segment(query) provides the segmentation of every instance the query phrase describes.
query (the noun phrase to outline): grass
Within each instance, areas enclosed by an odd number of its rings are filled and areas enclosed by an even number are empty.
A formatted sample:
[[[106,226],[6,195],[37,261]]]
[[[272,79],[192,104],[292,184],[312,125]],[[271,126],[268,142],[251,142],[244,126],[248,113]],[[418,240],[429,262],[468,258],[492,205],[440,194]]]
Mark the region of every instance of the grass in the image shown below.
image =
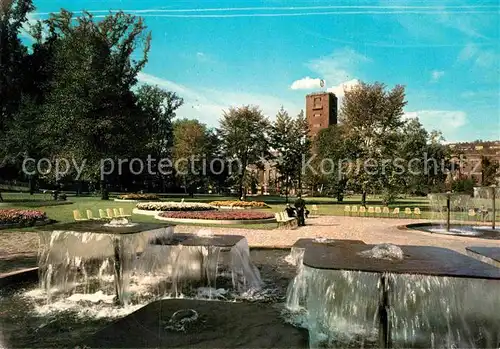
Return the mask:
[[[84,216],[87,209],[92,210],[96,216],[99,209],[116,208],[122,207],[127,213],[131,213],[136,204],[132,202],[116,202],[112,200],[104,201],[95,196],[68,196],[69,204],[61,205],[66,202],[50,201],[51,194],[38,194],[30,195],[26,193],[2,193],[5,203],[0,208],[37,209],[45,211],[49,218],[64,223],[73,221],[72,210],[79,210]],[[318,205],[318,215],[341,216],[345,215],[345,205],[355,205],[360,206],[361,196],[346,197],[343,202],[337,202],[336,199],[321,197],[304,198],[310,210],[312,204]],[[395,204],[389,205],[391,210],[396,207],[400,207],[400,218],[406,217],[403,210],[408,207],[412,209],[419,207],[422,213],[421,219],[431,219],[434,213],[430,211],[429,201],[424,197],[400,198]],[[164,196],[163,201],[181,201],[183,198],[185,202],[206,202],[224,200],[236,200],[236,198],[211,195],[199,195],[192,198],[177,195],[169,198]],[[247,198],[254,201],[265,201],[271,208],[260,210],[278,212],[285,209],[285,198],[277,196],[256,196]],[[269,223],[265,224],[233,225],[225,227],[256,229],[263,229],[267,230],[276,228],[276,223]],[[132,220],[138,222],[159,222],[150,216],[133,215]],[[383,206],[380,197],[370,196],[367,200],[367,206]],[[219,227],[222,225],[204,224],[190,224],[191,225],[207,227]],[[289,198],[289,202],[293,205],[295,198]],[[406,218],[415,218],[411,216]],[[500,215],[498,219],[500,223]]]

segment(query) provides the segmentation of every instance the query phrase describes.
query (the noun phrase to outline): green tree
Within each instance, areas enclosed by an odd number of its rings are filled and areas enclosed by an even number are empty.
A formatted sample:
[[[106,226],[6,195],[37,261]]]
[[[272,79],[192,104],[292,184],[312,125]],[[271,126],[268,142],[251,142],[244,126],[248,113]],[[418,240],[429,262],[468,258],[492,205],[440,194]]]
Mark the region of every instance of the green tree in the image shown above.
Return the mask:
[[[338,201],[342,201],[347,182],[347,177],[349,170],[349,166],[351,158],[351,149],[349,140],[346,136],[345,126],[337,124],[329,127],[320,131],[314,142],[314,149],[316,149],[317,164],[314,169],[319,177],[321,182],[328,192],[332,193],[337,197]]]
[[[385,85],[379,82],[372,84],[362,83],[346,92],[340,112],[340,120],[346,126],[347,137],[356,150],[356,166],[359,170],[349,172],[349,183],[360,185],[362,193],[362,204],[366,205],[366,195],[368,191],[382,191],[388,202],[392,200],[401,183],[396,172],[397,168],[394,163],[388,160],[394,160],[398,154],[398,144],[400,140],[401,128],[405,125],[402,117],[404,113],[403,109],[406,104],[404,86],[396,85],[392,90],[387,91]]]
[[[287,112],[282,106],[276,116],[276,121],[271,125],[270,140],[272,146],[275,151],[274,156],[275,165],[280,176],[280,181],[284,183],[286,202],[288,202],[288,197],[290,180],[296,166],[293,162],[292,145],[295,137],[294,132],[294,122]]]
[[[303,170],[302,165],[309,155],[311,143],[308,124],[302,110],[296,118],[292,118],[282,107],[276,115],[276,119],[271,128],[270,137],[271,146],[275,150],[274,159],[278,171],[284,184],[286,200],[288,202],[289,184],[296,181],[296,186],[299,191],[302,187]]]
[[[302,110],[293,121],[293,126],[292,128],[294,136],[291,149],[292,159],[292,163],[295,165],[294,172],[297,179],[298,187],[299,190],[302,190],[302,178],[305,171],[304,166],[305,160],[310,157],[311,153],[311,149],[312,141],[309,135],[309,125]]]
[[[45,142],[42,147],[51,149],[52,157],[71,157],[80,163],[86,161],[84,179],[97,181],[101,173],[101,159],[110,158],[116,161],[118,157],[125,157],[134,151],[134,140],[137,129],[141,124],[141,113],[137,111],[135,95],[130,91],[137,81],[137,73],[146,65],[151,38],[150,34],[145,34],[146,27],[140,18],[120,12],[105,17],[102,21],[98,22],[87,12],[75,19],[70,12],[63,10],[58,14],[53,14],[45,23],[49,33],[46,42],[53,46],[53,56],[49,63],[53,67],[54,75],[50,82],[50,90],[44,104],[43,111],[42,138]],[[143,56],[139,61],[131,60],[131,55],[142,44]],[[107,198],[106,178],[102,178],[101,185],[103,199]]]
[[[210,150],[211,134],[205,125],[195,120],[183,119],[175,122],[173,130],[174,135],[173,150],[173,158],[176,171],[176,176],[180,178],[186,192],[192,196],[196,188],[204,184],[207,177],[207,163],[211,160],[212,154],[206,152]]]
[[[7,166],[13,161],[17,160],[17,153],[12,153],[8,143],[8,126],[11,124],[14,117],[18,112],[22,96],[22,89],[25,78],[25,68],[23,62],[27,54],[27,48],[22,44],[18,34],[27,21],[27,14],[35,8],[31,0],[5,0],[0,2],[0,168]],[[0,191],[0,201],[3,200]]]
[[[481,156],[481,167],[482,185],[485,186],[489,186],[495,184],[497,184],[497,180],[496,178],[498,174],[498,170],[500,169],[500,165],[498,161],[493,161],[487,156]]]
[[[222,146],[225,156],[229,159],[237,160],[240,165],[236,177],[240,197],[246,196],[244,189],[244,181],[247,171],[247,166],[251,164],[261,164],[263,159],[267,158],[268,150],[268,136],[270,125],[268,120],[257,106],[243,106],[238,108],[230,108],[223,116],[220,122],[220,128],[219,132],[222,142]]]
[[[137,135],[143,140],[135,144],[139,152],[143,152],[157,161],[171,157],[171,149],[174,144],[173,127],[172,123],[177,111],[183,104],[183,99],[174,92],[166,91],[156,86],[143,85],[136,91],[137,104],[142,116],[142,133]],[[159,186],[164,190],[167,177],[162,174],[163,170],[151,176],[152,181],[159,180]]]

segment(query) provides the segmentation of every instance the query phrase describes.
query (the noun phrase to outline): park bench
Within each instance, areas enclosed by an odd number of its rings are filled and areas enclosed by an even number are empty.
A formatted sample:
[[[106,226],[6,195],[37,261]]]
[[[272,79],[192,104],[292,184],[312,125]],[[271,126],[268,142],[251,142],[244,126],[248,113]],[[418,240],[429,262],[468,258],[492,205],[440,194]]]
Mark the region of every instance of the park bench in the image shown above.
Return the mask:
[[[278,224],[278,228],[287,227],[293,228],[297,226],[297,219],[293,217],[289,217],[286,212],[278,212],[280,213],[275,213],[275,217]]]

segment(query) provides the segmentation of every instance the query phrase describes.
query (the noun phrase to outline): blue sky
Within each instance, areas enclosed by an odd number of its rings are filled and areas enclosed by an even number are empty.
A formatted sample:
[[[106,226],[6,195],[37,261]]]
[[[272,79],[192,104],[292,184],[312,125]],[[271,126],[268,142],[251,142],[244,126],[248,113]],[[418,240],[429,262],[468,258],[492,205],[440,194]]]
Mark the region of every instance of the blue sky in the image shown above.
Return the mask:
[[[222,1],[94,0],[34,0],[37,10],[29,19],[47,18],[47,14],[65,8],[76,13],[84,8],[99,17],[111,10],[123,10],[143,17],[153,37],[149,63],[139,77],[142,83],[151,83],[179,93],[187,103],[178,111],[178,117],[195,118],[211,126],[216,126],[223,110],[231,106],[246,104],[258,105],[272,119],[282,104],[293,115],[305,107],[305,94],[321,90],[318,79],[325,79],[325,88],[334,92],[341,98],[344,90],[360,81],[371,82],[380,81],[391,87],[398,83],[406,86],[408,104],[406,108],[407,117],[418,117],[427,129],[440,129],[447,141],[486,140],[500,140],[500,7],[497,1],[393,1],[323,1],[315,0]]]

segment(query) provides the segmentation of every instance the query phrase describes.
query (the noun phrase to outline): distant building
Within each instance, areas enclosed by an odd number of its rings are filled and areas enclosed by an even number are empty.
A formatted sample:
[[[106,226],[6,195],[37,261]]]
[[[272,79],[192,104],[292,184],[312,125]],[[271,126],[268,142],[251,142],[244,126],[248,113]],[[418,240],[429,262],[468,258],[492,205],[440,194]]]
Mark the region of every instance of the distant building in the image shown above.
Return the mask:
[[[482,185],[482,168],[481,160],[483,156],[488,158],[492,162],[500,163],[500,141],[488,141],[484,142],[480,141],[472,142],[455,143],[449,144],[454,162],[460,165],[455,174],[455,177],[473,178],[478,185]]]
[[[334,93],[328,92],[322,92],[318,93],[313,93],[306,96],[306,118],[308,122],[310,130],[310,136],[315,137],[321,129],[327,128],[331,125],[337,124],[337,116],[338,100]]]

